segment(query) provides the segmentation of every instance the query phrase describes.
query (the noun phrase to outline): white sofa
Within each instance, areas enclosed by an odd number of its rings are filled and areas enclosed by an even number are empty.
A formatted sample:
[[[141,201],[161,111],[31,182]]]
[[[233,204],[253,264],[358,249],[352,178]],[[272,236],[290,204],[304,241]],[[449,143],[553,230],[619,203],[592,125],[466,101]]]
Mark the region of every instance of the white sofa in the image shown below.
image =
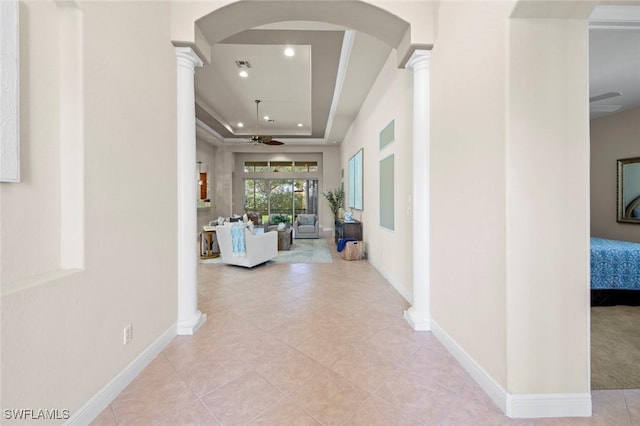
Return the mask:
[[[277,244],[278,238],[278,234],[274,231],[262,233],[253,233],[248,229],[244,229],[245,239],[245,256],[234,256],[232,245],[232,236],[231,232],[232,224],[215,227],[216,231],[222,262],[226,264],[241,266],[250,268],[257,265],[272,259],[278,255],[278,248]]]

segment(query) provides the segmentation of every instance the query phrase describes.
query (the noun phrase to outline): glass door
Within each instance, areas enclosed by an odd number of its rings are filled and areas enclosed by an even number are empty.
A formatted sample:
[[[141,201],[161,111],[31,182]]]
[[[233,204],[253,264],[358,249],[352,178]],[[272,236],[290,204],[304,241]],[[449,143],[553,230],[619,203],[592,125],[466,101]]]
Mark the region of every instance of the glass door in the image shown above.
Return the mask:
[[[278,214],[286,216],[287,223],[292,223],[297,214],[306,213],[318,214],[318,180],[312,179],[244,179],[245,193],[245,210],[250,217],[260,217],[260,223],[266,223],[270,214]]]

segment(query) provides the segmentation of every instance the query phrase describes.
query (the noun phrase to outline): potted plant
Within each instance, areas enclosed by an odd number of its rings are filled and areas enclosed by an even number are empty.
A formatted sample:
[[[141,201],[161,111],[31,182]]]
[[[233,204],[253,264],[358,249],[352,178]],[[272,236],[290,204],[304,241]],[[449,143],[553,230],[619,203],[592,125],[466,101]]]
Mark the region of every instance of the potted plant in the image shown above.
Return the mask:
[[[338,218],[338,213],[340,208],[343,207],[344,201],[344,192],[341,188],[337,188],[321,193],[326,198],[330,205],[330,208],[334,216],[334,223]]]

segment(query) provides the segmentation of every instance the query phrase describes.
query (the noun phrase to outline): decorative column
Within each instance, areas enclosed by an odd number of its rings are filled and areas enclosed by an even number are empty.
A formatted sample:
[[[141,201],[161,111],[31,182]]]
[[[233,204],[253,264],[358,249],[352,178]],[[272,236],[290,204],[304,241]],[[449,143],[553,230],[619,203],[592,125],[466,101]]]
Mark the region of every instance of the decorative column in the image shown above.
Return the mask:
[[[404,312],[404,316],[414,330],[430,330],[430,232],[430,175],[430,75],[429,70],[430,50],[415,50],[407,64],[407,68],[413,71],[413,188],[412,192],[413,206],[412,210],[413,230],[413,295],[412,306]]]
[[[197,245],[197,213],[196,160],[195,99],[195,90],[194,75],[196,66],[203,66],[203,62],[190,47],[177,47],[176,51],[177,61],[177,168],[178,202],[178,318],[177,331],[179,335],[193,335],[206,319],[206,315],[199,312],[197,304],[197,264],[198,260]]]

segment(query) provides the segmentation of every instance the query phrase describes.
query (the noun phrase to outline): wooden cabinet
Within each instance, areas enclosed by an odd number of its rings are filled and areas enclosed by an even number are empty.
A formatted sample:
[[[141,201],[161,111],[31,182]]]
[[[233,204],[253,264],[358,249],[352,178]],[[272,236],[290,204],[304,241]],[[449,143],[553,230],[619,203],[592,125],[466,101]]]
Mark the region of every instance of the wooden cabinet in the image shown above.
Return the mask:
[[[340,239],[345,238],[353,238],[361,242],[363,239],[362,223],[360,221],[346,222],[343,220],[337,220],[335,223],[335,231],[334,236],[336,244]]]

